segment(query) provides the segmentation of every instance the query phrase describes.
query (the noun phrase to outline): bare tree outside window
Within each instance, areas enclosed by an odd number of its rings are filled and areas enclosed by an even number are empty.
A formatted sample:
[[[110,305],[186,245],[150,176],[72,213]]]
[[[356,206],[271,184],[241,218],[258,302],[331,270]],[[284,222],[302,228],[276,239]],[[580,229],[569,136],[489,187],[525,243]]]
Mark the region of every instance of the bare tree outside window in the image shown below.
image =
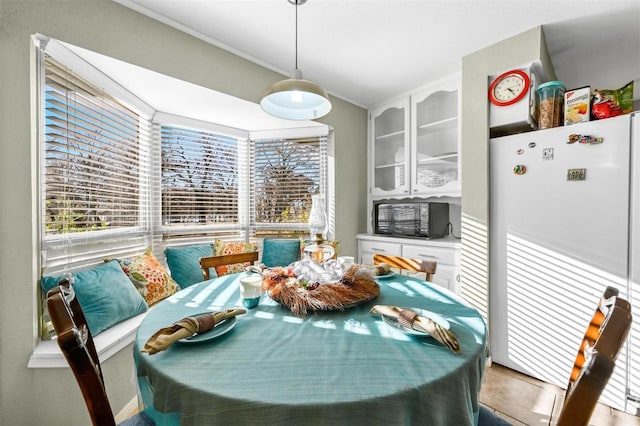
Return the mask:
[[[314,138],[310,140],[292,140],[282,139],[257,141],[253,144],[255,160],[255,223],[293,223],[306,224],[311,207],[311,195],[319,192],[321,188],[321,170],[320,152],[321,144],[319,138]]]
[[[140,224],[140,156],[139,147],[140,119],[138,115],[87,83],[77,78],[52,60],[47,59],[45,78],[45,144],[44,157],[45,165],[44,188],[45,232],[50,235],[132,227]]]
[[[206,132],[167,126],[162,126],[162,222],[164,226],[184,225],[234,224],[238,222],[238,143],[236,139]]]

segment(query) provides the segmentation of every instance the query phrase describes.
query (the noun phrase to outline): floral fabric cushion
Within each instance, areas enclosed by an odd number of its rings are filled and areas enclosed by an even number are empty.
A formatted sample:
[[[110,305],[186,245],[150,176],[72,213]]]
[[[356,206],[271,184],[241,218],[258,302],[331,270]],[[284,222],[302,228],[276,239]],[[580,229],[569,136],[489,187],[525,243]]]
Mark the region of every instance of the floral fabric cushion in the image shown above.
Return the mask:
[[[151,305],[170,296],[180,290],[179,286],[155,257],[151,252],[151,248],[148,248],[144,254],[132,258],[120,259],[119,263],[122,269],[148,304]]]
[[[255,243],[235,242],[229,242],[217,239],[214,241],[214,255],[216,256],[241,253],[257,251],[257,246]],[[225,275],[244,271],[246,266],[250,266],[250,263],[237,263],[239,264],[225,265],[216,267],[216,272],[218,277]]]
[[[143,298],[123,271],[115,259],[96,267],[73,273],[73,289],[86,318],[88,326],[93,336],[122,321],[147,311],[148,307]],[[41,286],[45,296],[48,291],[56,286],[64,276],[43,276],[41,280]]]

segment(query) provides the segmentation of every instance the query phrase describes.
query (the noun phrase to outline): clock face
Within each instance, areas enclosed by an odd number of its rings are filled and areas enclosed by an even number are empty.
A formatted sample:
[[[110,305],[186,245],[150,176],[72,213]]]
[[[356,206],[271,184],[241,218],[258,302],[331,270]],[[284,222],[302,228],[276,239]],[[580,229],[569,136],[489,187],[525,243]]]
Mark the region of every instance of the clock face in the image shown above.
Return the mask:
[[[504,73],[497,77],[492,83],[489,89],[489,98],[492,103],[498,106],[506,106],[516,103],[524,97],[529,89],[530,84],[530,80],[528,75],[522,71],[518,70],[512,70]]]

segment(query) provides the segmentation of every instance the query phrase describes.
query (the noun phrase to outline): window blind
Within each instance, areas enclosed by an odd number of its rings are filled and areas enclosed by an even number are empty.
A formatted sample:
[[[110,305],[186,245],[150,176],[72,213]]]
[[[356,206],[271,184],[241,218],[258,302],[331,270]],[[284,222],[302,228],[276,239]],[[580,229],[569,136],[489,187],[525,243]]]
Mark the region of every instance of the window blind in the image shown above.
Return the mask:
[[[253,209],[254,226],[257,231],[268,230],[307,231],[308,218],[311,207],[311,194],[326,193],[327,185],[327,140],[325,136],[299,139],[260,139],[251,142],[252,163],[254,167],[251,189],[251,205]]]
[[[174,126],[163,126],[161,128],[161,149],[162,225],[167,230],[177,232],[182,228],[210,226],[233,228],[239,226],[239,207],[241,203],[239,196],[239,139],[205,131]]]
[[[138,251],[147,242],[144,234],[149,224],[149,163],[150,125],[135,112],[70,71],[47,55],[44,65],[44,140],[42,146],[42,225],[43,256],[47,273],[72,267],[76,263],[84,265],[100,261],[101,247],[107,247],[111,255]]]

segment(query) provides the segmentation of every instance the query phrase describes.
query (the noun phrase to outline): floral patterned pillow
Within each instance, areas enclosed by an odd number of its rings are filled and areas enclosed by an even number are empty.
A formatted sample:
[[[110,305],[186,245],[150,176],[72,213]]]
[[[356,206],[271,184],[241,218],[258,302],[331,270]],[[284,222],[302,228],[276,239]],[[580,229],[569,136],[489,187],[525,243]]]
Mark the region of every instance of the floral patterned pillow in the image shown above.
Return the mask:
[[[179,286],[171,277],[160,263],[151,252],[151,248],[148,248],[143,255],[138,256],[126,259],[120,259],[119,263],[122,269],[135,286],[138,291],[146,301],[149,306],[170,296],[180,290]]]
[[[215,239],[214,246],[214,255],[216,256],[249,252],[257,251],[257,244],[253,243],[237,242],[229,242],[217,239]],[[246,266],[250,266],[252,263],[237,263],[239,264],[225,265],[215,267],[218,277],[225,275],[244,271]]]

